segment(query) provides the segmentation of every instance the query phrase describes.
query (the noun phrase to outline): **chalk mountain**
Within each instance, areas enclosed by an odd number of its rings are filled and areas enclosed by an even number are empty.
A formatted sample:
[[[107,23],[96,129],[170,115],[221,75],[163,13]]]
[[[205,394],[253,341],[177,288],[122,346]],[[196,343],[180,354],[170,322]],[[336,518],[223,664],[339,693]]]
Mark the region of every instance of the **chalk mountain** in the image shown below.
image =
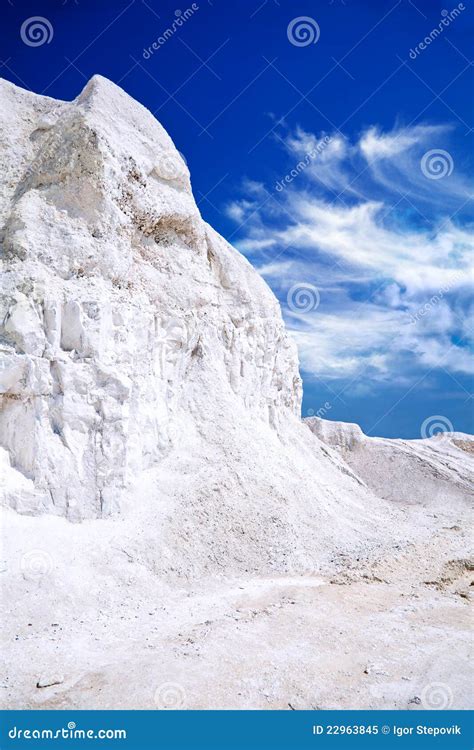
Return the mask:
[[[472,442],[469,436],[453,436],[448,442],[383,440],[364,437],[356,426],[300,418],[301,386],[296,349],[285,331],[277,299],[249,263],[202,219],[193,197],[187,165],[155,117],[115,85],[96,75],[73,102],[54,101],[0,80],[0,234],[2,277],[0,304],[1,345],[0,478],[2,506],[3,706],[10,708],[167,708],[408,707],[414,688],[430,682],[448,682],[457,708],[466,706],[465,602],[468,572],[466,515]],[[451,656],[448,662],[424,657],[427,641]],[[372,659],[393,661],[384,667],[366,666],[368,643]],[[405,601],[410,602],[416,627],[405,617]],[[400,646],[392,636],[389,649],[384,633],[400,633]],[[448,610],[456,629],[444,628]]]

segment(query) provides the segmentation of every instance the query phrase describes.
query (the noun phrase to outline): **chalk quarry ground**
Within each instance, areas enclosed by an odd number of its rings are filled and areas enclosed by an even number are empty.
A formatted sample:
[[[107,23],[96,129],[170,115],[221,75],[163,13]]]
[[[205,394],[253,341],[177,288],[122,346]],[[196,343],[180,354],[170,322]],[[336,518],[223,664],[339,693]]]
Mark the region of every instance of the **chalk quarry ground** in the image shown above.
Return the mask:
[[[469,535],[464,514],[453,509],[431,513],[425,508],[405,506],[417,535],[392,549],[369,549],[358,559],[335,553],[332,571],[307,571],[305,575],[242,578],[225,582],[214,580],[191,586],[166,586],[120,545],[120,522],[108,522],[106,534],[99,532],[81,552],[81,526],[73,527],[80,536],[70,542],[68,570],[51,569],[42,576],[15,576],[2,649],[5,665],[2,687],[3,708],[151,709],[155,708],[232,709],[436,708],[441,706],[464,709],[472,704],[470,653],[472,565],[468,558]],[[44,521],[43,531],[61,536],[63,519],[55,519],[59,527],[54,531],[47,519],[24,519],[12,513],[9,521],[17,532],[16,547],[35,544],[42,533],[37,521]],[[90,576],[89,594],[85,594],[84,576]],[[28,531],[28,521],[36,538]]]

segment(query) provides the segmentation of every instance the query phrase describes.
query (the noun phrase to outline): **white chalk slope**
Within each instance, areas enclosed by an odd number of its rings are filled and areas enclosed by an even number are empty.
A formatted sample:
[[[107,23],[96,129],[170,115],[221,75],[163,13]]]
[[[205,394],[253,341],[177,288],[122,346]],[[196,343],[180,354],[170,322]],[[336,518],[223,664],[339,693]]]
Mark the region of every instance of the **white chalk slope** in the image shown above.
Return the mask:
[[[333,538],[354,545],[376,533],[374,507],[387,514],[389,509],[351,477],[335,453],[332,457],[299,421],[301,390],[296,350],[285,331],[276,298],[247,261],[203,221],[193,199],[187,167],[166,132],[147,110],[106,79],[96,75],[73,103],[60,102],[26,92],[5,81],[1,83],[0,217],[3,255],[3,281],[1,298],[3,393],[0,427],[5,504],[25,515],[54,514],[76,521],[125,514],[143,527],[156,570],[187,573],[287,569],[296,554],[325,555]]]
[[[167,134],[149,112],[108,81],[96,75],[73,103],[53,101],[0,81],[0,241],[2,248],[0,466],[2,498],[4,680],[0,686],[4,707],[152,708],[161,683],[180,683],[189,707],[314,707],[316,685],[328,685],[318,706],[406,706],[406,657],[398,664],[391,692],[363,672],[360,641],[369,627],[373,658],[388,651],[382,637],[405,623],[403,612],[387,627],[372,615],[396,605],[398,593],[367,600],[366,581],[381,581],[381,574],[363,573],[360,595],[367,620],[360,628],[361,605],[347,611],[347,595],[331,571],[408,549],[412,556],[432,533],[433,514],[424,511],[436,498],[437,542],[429,542],[441,559],[423,563],[444,582],[443,565],[464,575],[466,472],[471,456],[454,441],[445,451],[421,442],[356,440],[356,449],[345,450],[349,426],[300,422],[301,387],[295,348],[285,332],[277,300],[248,262],[202,220],[192,195],[187,167]],[[402,637],[412,664],[439,598],[431,596],[420,605],[420,625]],[[460,624],[456,635],[433,639],[464,664],[464,632]],[[411,477],[418,505],[407,514],[409,498],[391,468]],[[468,681],[451,662],[433,677]],[[438,513],[441,496],[432,490],[440,478],[450,506]],[[455,618],[464,613],[465,598],[449,600]],[[411,572],[403,575],[403,596],[411,596]],[[454,705],[465,707],[461,693]]]
[[[312,432],[327,445],[334,449],[368,487],[379,496],[396,503],[425,504],[432,508],[463,506],[471,505],[474,492],[474,436],[461,433],[442,433],[429,439],[411,440],[376,438],[366,436],[357,424],[329,421],[314,416],[304,420]]]

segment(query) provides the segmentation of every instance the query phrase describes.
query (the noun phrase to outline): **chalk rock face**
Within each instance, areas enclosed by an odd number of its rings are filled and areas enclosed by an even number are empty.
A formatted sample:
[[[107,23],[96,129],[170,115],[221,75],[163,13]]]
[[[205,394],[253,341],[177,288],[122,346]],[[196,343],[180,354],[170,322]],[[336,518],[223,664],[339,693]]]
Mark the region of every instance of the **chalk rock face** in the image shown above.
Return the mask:
[[[314,435],[339,454],[341,458],[367,486],[380,497],[393,502],[409,504],[423,504],[433,507],[452,507],[456,503],[471,505],[474,491],[474,436],[461,433],[445,433],[426,439],[415,440],[389,439],[366,436],[357,424],[325,420],[317,417],[311,417],[304,420]]]
[[[339,450],[342,454],[350,451],[367,439],[359,425],[353,423],[339,422],[330,420],[326,420],[318,417],[309,417],[304,420],[314,434],[318,436],[324,443]]]
[[[205,430],[224,430],[249,416],[277,434],[282,421],[299,414],[301,391],[296,350],[286,335],[276,298],[248,262],[202,220],[192,194],[187,166],[164,130],[147,110],[106,79],[95,76],[74,102],[60,102],[26,92],[7,82],[0,81],[0,235],[3,279],[0,307],[1,339],[1,385],[0,444],[3,449],[4,503],[26,514],[53,513],[75,520],[106,515],[120,509],[123,495],[146,470],[156,466],[191,435],[211,446]],[[241,440],[252,440],[246,429]]]

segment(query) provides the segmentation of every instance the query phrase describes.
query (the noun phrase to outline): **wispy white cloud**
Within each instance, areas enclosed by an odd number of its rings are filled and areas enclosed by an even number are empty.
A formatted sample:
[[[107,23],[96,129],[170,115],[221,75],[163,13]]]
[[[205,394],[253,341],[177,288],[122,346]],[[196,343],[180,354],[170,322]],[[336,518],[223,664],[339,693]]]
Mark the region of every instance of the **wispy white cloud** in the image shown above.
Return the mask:
[[[386,207],[381,203],[364,202],[350,207],[341,207],[313,198],[309,193],[288,195],[294,222],[283,229],[275,230],[269,234],[277,243],[306,249],[309,262],[312,254],[321,254],[349,265],[370,270],[372,278],[392,278],[409,292],[434,290],[446,284],[456,287],[468,284],[468,274],[459,273],[460,269],[469,270],[469,254],[472,250],[472,236],[470,232],[455,226],[451,221],[445,221],[428,232],[416,231],[396,226],[390,226],[386,219]]]
[[[406,196],[420,203],[433,203],[433,181],[427,179],[422,167],[422,157],[429,150],[437,151],[448,141],[453,127],[444,125],[399,126],[386,133],[374,126],[365,130],[356,141],[352,142],[339,133],[311,134],[300,128],[283,136],[280,140],[289,155],[295,162],[316,147],[323,137],[329,137],[329,144],[311,163],[304,175],[313,182],[313,189],[317,186],[330,192],[332,198],[344,203],[353,198],[378,200],[382,197],[392,203],[395,196]],[[459,197],[473,197],[473,189],[452,160],[452,172],[444,179],[436,181],[436,198],[443,198],[445,205],[459,205]]]
[[[390,159],[412,148],[420,143],[424,143],[430,138],[440,136],[450,129],[449,126],[442,125],[432,126],[421,125],[408,128],[402,128],[396,129],[388,133],[384,133],[379,129],[375,127],[371,127],[364,132],[361,137],[358,144],[360,151],[369,163],[374,160],[386,158]]]
[[[442,367],[454,373],[474,372],[474,359],[467,347],[471,334],[473,308],[468,298],[472,284],[473,232],[462,211],[474,191],[460,172],[442,179],[429,179],[419,165],[424,153],[438,145],[446,146],[451,128],[443,125],[420,125],[412,128],[400,127],[387,133],[371,126],[353,143],[339,134],[312,134],[300,128],[280,138],[290,159],[300,159],[326,139],[326,146],[279,195],[260,186],[232,204],[229,210],[244,227],[237,246],[247,253],[280,299],[287,322],[297,342],[304,372],[328,379],[348,379],[365,372],[369,380],[406,382],[412,371]],[[286,303],[287,290],[299,283],[310,283],[319,289],[320,301],[318,308],[305,313]]]

